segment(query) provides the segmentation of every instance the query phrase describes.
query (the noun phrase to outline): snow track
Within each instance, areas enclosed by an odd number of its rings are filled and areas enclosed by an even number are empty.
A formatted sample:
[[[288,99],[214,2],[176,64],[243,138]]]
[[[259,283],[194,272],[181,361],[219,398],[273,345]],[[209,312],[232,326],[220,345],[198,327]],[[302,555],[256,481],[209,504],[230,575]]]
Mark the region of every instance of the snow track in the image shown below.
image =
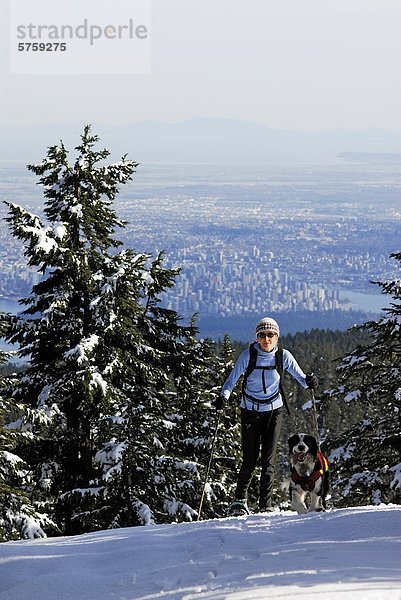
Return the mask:
[[[141,527],[97,532],[80,536],[5,543],[0,545],[0,600],[171,600],[207,599],[211,600],[278,599],[291,597],[326,599],[401,600],[401,506],[395,505],[375,507],[348,508],[299,516],[292,512],[277,512],[190,523]]]

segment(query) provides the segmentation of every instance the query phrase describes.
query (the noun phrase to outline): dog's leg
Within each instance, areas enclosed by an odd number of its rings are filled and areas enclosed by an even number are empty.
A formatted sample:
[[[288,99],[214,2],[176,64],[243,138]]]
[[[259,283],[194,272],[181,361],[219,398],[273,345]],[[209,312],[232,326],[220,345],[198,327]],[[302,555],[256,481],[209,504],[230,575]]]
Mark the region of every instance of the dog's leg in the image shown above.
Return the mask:
[[[310,496],[311,498],[310,504],[308,513],[309,512],[320,511],[324,510],[321,503],[321,497],[316,494],[312,492]]]
[[[292,490],[291,499],[291,508],[297,512],[299,514],[305,514],[308,510],[306,506],[304,501],[305,499],[305,492],[302,491]]]
[[[323,475],[323,485],[322,489],[321,500],[322,510],[325,511],[327,510],[327,504],[326,500],[331,497],[329,493],[330,489],[330,484],[329,471],[326,471]]]

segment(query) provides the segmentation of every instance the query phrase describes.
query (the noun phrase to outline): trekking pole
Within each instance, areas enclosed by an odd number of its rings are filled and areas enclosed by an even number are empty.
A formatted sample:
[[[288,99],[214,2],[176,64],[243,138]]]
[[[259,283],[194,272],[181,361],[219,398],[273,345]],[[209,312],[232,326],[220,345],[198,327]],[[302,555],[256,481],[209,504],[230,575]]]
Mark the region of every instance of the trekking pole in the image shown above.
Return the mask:
[[[220,411],[218,411],[217,416],[216,423],[213,435],[212,441],[212,445],[208,464],[203,486],[198,512],[197,521],[200,521],[201,512],[205,494],[206,487],[208,479],[213,458],[214,449],[217,436],[217,434],[220,418]]]
[[[319,451],[320,449],[320,440],[318,427],[317,414],[315,398],[314,391],[313,389],[310,389],[312,400],[312,412],[315,431],[316,438],[318,446]]]

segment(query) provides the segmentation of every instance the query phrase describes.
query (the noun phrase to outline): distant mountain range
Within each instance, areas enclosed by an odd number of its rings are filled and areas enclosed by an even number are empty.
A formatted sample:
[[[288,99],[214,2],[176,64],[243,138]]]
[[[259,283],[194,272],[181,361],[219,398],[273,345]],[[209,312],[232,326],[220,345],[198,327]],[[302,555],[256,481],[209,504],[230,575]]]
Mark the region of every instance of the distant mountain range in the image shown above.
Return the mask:
[[[113,157],[128,153],[129,157],[140,162],[254,162],[323,162],[335,160],[338,156],[344,160],[372,160],[376,162],[379,155],[381,162],[394,162],[394,156],[401,157],[401,132],[381,129],[348,130],[338,129],[316,131],[275,129],[259,123],[230,119],[200,117],[172,124],[154,121],[145,121],[123,126],[109,126],[93,123],[93,131],[99,135],[103,146],[111,149]],[[47,147],[62,139],[68,148],[77,146],[84,123],[59,123],[53,124],[0,128],[0,160],[32,162],[43,159]]]
[[[338,157],[343,160],[352,162],[371,163],[378,163],[397,164],[401,165],[401,153],[372,153],[364,152],[360,153],[354,152],[345,152],[339,154]]]

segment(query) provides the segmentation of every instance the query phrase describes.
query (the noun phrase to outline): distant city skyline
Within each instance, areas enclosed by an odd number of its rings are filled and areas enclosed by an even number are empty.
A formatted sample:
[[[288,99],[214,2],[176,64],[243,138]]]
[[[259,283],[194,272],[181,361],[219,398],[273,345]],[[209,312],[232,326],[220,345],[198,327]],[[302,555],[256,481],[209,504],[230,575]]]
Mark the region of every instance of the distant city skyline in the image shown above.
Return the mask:
[[[1,66],[0,126],[85,122],[118,127],[147,120],[175,123],[195,117],[222,117],[256,122],[280,129],[304,129],[308,130],[382,128],[401,131],[401,2],[395,0],[249,0],[246,4],[237,0],[204,0],[200,3],[193,0],[152,0],[152,65],[150,75],[13,75],[8,72],[8,2],[1,0]],[[114,5],[100,1],[95,4],[102,10]],[[87,0],[83,6],[94,6],[92,0]]]
[[[371,282],[396,277],[394,262],[389,255],[399,249],[399,178],[396,165],[343,163],[336,166],[308,167],[279,166],[271,167],[238,167],[234,172],[228,167],[189,165],[180,167],[178,173],[166,166],[154,166],[145,172],[142,181],[128,183],[116,200],[116,209],[126,225],[116,236],[137,251],[156,255],[163,249],[168,266],[182,270],[173,289],[163,296],[164,301],[180,313],[187,316],[195,312],[225,316],[267,311],[321,311],[342,309],[340,291],[374,294],[377,288]],[[27,268],[21,242],[11,237],[7,223],[0,221],[0,261],[1,265],[0,296],[18,297],[39,280],[37,270]],[[34,178],[28,180],[22,167],[10,167],[0,162],[2,173],[0,195],[12,202],[23,203],[30,212],[41,214],[43,199]],[[0,206],[0,212],[5,215],[5,207]]]

